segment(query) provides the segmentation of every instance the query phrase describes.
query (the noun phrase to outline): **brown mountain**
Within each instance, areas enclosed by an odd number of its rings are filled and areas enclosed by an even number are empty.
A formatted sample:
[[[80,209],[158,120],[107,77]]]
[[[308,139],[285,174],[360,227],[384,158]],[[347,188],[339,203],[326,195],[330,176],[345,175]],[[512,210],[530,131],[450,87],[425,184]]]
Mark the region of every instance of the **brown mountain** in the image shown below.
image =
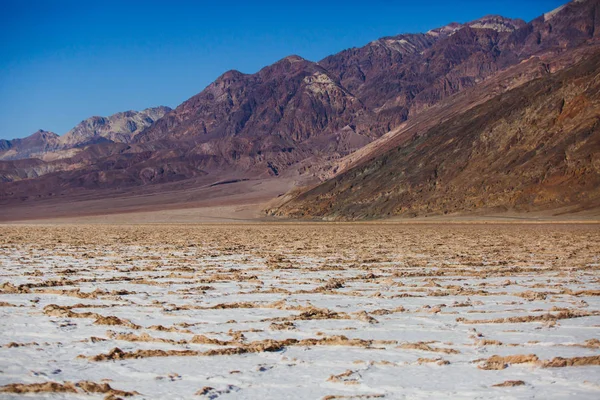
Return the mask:
[[[442,120],[431,114],[443,108],[448,118],[535,78],[554,73],[576,62],[582,56],[580,49],[594,46],[597,40],[600,0],[573,1],[528,23],[497,16],[487,16],[466,24],[455,23],[421,34],[408,34],[379,39],[360,48],[346,50],[315,63],[296,56],[290,56],[251,75],[230,70],[202,91],[142,130],[140,124],[116,135],[104,120],[90,120],[67,135],[78,147],[46,154],[41,163],[10,163],[0,161],[0,174],[5,182],[0,193],[0,203],[11,204],[41,197],[82,193],[92,197],[97,189],[119,189],[198,179],[205,183],[229,180],[277,177],[303,184],[330,176],[374,156],[369,149],[386,149],[397,130],[414,124],[429,129]],[[462,95],[480,87],[488,89],[471,102]],[[522,64],[537,59],[534,70],[520,70]],[[463,101],[466,109],[453,108],[450,103]]]
[[[151,145],[155,148],[188,148],[188,156],[200,155],[217,157],[223,160],[221,164],[236,164],[238,169],[248,170],[256,167],[258,174],[278,175],[280,171],[309,156],[321,154],[327,149],[327,156],[348,154],[383,133],[383,129],[372,124],[372,113],[354,96],[333,79],[325,69],[314,63],[297,56],[289,56],[255,74],[248,75],[235,71],[226,72],[199,94],[187,100],[166,116],[135,138],[134,143]],[[354,136],[354,140],[339,140],[349,135]],[[340,141],[340,146],[329,146]]]
[[[403,215],[408,216],[474,212],[479,210],[494,211],[568,210],[576,211],[600,207],[600,51],[576,65],[532,81],[438,124],[421,134],[410,137],[404,135],[402,143],[299,196],[273,212],[279,215],[298,217],[324,217],[330,219],[357,219]]]
[[[308,153],[318,153],[321,148],[309,139],[334,134],[345,128],[369,140],[390,130],[408,118],[452,95],[477,84],[500,71],[541,52],[556,54],[578,46],[597,35],[598,0],[571,3],[551,15],[542,16],[529,23],[496,16],[487,16],[463,25],[454,24],[423,34],[409,34],[379,39],[361,48],[342,51],[315,64],[295,56],[289,57],[252,75],[229,71],[198,95],[183,103],[172,113],[137,137],[137,142],[150,142],[156,140],[190,140],[195,144],[233,138],[249,138],[255,141],[280,142],[280,148],[300,148],[299,157],[292,157],[292,161],[298,161],[306,155],[302,143],[308,140]],[[306,85],[310,75],[313,82]],[[276,149],[271,155],[277,159]]]

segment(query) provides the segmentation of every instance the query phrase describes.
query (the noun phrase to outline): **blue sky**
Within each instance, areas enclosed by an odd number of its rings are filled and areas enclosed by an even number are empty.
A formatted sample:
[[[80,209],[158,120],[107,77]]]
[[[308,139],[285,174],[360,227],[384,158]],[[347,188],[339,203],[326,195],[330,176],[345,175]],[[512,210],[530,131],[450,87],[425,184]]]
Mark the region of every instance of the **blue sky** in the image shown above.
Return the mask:
[[[563,4],[565,0],[443,0],[323,1],[205,1],[24,0],[0,0],[0,138],[25,137],[40,128],[63,134],[82,120],[93,115],[109,115],[115,112],[161,105],[176,106],[201,90],[227,69],[235,69],[249,74],[288,55],[295,54],[314,61],[349,47],[361,46],[379,37],[408,32],[422,32],[454,21],[465,22],[489,14],[499,14],[528,21]]]

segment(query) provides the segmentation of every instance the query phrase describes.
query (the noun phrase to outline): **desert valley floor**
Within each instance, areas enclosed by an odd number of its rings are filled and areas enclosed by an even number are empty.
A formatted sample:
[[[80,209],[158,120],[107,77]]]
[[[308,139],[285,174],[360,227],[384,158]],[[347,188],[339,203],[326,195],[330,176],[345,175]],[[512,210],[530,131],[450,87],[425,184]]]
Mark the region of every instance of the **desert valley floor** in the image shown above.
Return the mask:
[[[283,224],[257,223],[234,225],[0,225],[0,398],[170,398],[244,399],[493,398],[600,398],[600,224],[407,224],[385,223],[337,224]]]

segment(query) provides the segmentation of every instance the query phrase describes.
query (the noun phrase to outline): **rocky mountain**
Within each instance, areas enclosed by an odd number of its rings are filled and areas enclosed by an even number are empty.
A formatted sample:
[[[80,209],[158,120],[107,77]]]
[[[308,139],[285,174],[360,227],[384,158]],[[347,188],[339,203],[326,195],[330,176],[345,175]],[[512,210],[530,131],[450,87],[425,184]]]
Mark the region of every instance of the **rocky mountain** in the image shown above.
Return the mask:
[[[368,111],[360,101],[330,77],[327,71],[315,63],[306,60],[298,56],[289,56],[255,74],[246,75],[236,71],[230,71],[225,73],[203,91],[180,105],[169,115],[137,137],[136,142],[143,143],[160,139],[191,139],[197,142],[204,142],[213,138],[219,138],[228,136],[262,138],[266,136],[273,135],[296,142],[301,142],[315,135],[331,133],[351,124],[356,125]],[[368,128],[363,128],[361,131],[368,132]]]
[[[85,145],[104,140],[120,143],[129,143],[140,133],[155,122],[172,110],[169,107],[163,106],[148,108],[141,111],[129,111],[117,113],[108,117],[102,117],[94,116],[83,121],[61,137],[61,145],[75,147]]]
[[[256,173],[277,176],[284,169],[310,156],[339,157],[357,149],[385,132],[384,128],[373,123],[373,113],[358,99],[331,77],[323,67],[297,56],[290,56],[249,76],[236,71],[226,72],[199,94],[189,99],[134,139],[134,143],[143,144],[157,148],[188,148],[187,156],[212,156],[221,160],[221,164],[234,165],[236,169],[256,169]]]
[[[599,35],[598,26],[599,0],[589,0],[569,3],[549,17],[540,16],[529,23],[497,16],[487,16],[466,24],[453,23],[444,27],[432,30],[423,35],[402,35],[378,40],[358,49],[350,49],[326,58],[319,63],[335,77],[368,107],[377,112],[377,120],[386,123],[390,129],[445,98],[477,84],[504,69],[542,52],[557,54],[568,49],[576,47]]]
[[[117,113],[108,117],[95,116],[84,120],[64,135],[60,136],[54,133],[40,130],[25,139],[0,140],[0,160],[12,160],[30,158],[52,159],[57,158],[62,158],[61,155],[48,156],[49,153],[77,148],[82,148],[89,145],[103,142],[130,143],[134,137],[170,111],[169,107],[161,106],[138,111],[129,111]],[[71,156],[73,152],[63,152],[63,156]]]
[[[137,115],[122,113],[112,117],[87,119],[59,140],[57,150],[41,155],[29,151],[29,156],[41,156],[41,163],[0,163],[0,174],[5,182],[0,201],[29,198],[32,192],[69,193],[79,190],[122,188],[179,181],[201,177],[235,179],[275,177],[294,180],[303,186],[359,166],[406,141],[409,127],[415,140],[427,136],[433,144],[435,135],[423,135],[459,115],[533,80],[554,74],[597,52],[600,0],[575,1],[528,22],[491,15],[465,24],[454,23],[422,34],[405,34],[376,40],[360,48],[348,49],[314,63],[297,56],[289,56],[253,74],[228,71],[203,90],[171,111],[161,109],[157,114]],[[310,196],[301,201],[300,212],[316,213],[319,208],[306,205]],[[15,158],[16,151],[0,150],[0,159]],[[9,148],[12,144],[0,143],[0,149]],[[491,109],[477,108],[482,115]],[[340,209],[340,216],[350,215]],[[290,209],[287,215],[298,215]]]
[[[577,211],[600,206],[600,51],[574,66],[525,84],[432,127],[422,134],[404,138],[403,143],[373,158],[302,194],[273,212],[277,215],[296,217],[318,217],[330,219],[356,219],[398,216],[433,215],[487,211],[526,211],[550,209]]]
[[[37,132],[23,139],[5,140],[0,140],[0,160],[5,159],[9,159],[30,158],[37,154],[54,151],[60,148],[60,137],[55,133],[42,130],[38,130]]]
[[[370,139],[377,137],[443,99],[475,85],[504,69],[540,52],[558,53],[577,46],[598,35],[595,29],[598,0],[570,3],[549,17],[541,16],[528,24],[521,20],[492,15],[464,24],[453,24],[421,34],[407,34],[379,39],[363,47],[346,50],[314,63],[292,55],[250,76],[230,70],[199,94],[186,101],[167,117],[138,136],[136,141],[145,143],[157,140],[191,140],[194,144],[234,137],[247,137],[281,141],[282,147],[297,147],[305,140],[338,132],[347,127],[357,134]]]
[[[156,148],[189,148],[188,154],[211,156],[222,160],[221,165],[235,165],[244,169],[255,168],[258,173],[276,175],[309,157],[320,157],[315,162],[343,157],[439,102],[464,90],[475,86],[501,71],[539,53],[557,54],[576,47],[597,35],[593,28],[598,7],[598,0],[569,4],[549,18],[543,16],[529,23],[499,16],[487,16],[466,24],[453,24],[422,34],[409,34],[379,39],[361,48],[346,50],[315,63],[292,55],[254,74],[248,75],[235,71],[226,72],[202,92],[183,103],[167,116],[136,137],[134,143],[155,144]]]

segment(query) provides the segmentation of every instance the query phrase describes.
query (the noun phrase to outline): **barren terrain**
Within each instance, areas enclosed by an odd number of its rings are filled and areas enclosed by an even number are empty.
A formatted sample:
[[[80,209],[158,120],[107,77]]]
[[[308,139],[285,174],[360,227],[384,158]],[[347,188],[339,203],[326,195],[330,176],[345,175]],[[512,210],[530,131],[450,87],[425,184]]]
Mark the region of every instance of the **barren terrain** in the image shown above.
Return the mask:
[[[6,225],[0,227],[0,385],[1,398],[124,398],[324,398],[600,398],[600,229],[598,224],[402,224],[398,223],[354,224],[276,224],[256,223],[244,225]]]
[[[264,217],[263,209],[270,203],[289,190],[294,184],[291,179],[231,179],[231,176],[204,180],[179,182],[161,185],[139,187],[135,190],[106,190],[101,197],[96,192],[61,198],[47,199],[33,202],[25,200],[18,203],[0,203],[0,222],[14,222],[18,221],[37,222],[42,221],[83,223],[87,222],[132,223],[163,223],[220,222],[254,220]]]

